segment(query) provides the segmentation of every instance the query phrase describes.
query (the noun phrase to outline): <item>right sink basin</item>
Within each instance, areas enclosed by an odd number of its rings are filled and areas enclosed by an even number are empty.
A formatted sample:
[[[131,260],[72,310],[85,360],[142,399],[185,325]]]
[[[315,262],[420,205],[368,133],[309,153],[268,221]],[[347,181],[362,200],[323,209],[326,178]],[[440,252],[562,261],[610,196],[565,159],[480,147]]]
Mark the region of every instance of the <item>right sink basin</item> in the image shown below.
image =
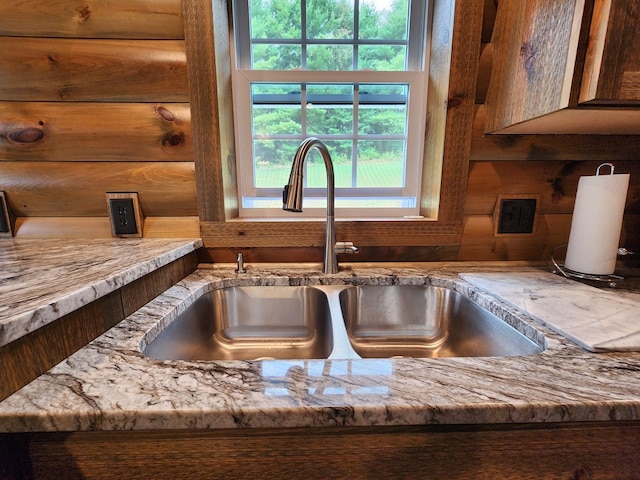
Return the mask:
[[[543,349],[536,343],[488,310],[478,305],[455,290],[437,286],[384,286],[366,285],[346,288],[339,293],[339,300],[349,340],[354,351],[363,358],[418,357],[520,356],[540,353]]]

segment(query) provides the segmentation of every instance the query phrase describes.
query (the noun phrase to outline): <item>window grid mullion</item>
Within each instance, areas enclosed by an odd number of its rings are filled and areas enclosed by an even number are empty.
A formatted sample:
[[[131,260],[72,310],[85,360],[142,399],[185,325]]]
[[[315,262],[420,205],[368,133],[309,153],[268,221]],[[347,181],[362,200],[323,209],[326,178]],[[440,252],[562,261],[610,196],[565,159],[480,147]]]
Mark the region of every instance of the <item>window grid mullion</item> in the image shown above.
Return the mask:
[[[352,152],[351,175],[351,185],[354,189],[357,185],[358,167],[358,146],[359,124],[359,107],[360,109],[359,97],[360,85],[355,83],[354,88],[353,117],[353,129]]]
[[[303,138],[307,138],[308,134],[307,121],[307,84],[302,82],[301,87],[301,130]],[[309,162],[303,162],[303,186],[306,187],[308,180],[308,168]]]
[[[306,20],[307,16],[306,1],[302,0],[301,2],[301,40],[300,38],[301,46],[301,65],[302,69],[307,69],[307,47],[308,43],[307,32],[307,22]]]
[[[359,60],[358,62],[359,54],[359,44],[360,40],[359,36],[359,23],[360,1],[358,0],[354,0],[354,35],[353,58],[353,70],[356,71],[359,69]]]

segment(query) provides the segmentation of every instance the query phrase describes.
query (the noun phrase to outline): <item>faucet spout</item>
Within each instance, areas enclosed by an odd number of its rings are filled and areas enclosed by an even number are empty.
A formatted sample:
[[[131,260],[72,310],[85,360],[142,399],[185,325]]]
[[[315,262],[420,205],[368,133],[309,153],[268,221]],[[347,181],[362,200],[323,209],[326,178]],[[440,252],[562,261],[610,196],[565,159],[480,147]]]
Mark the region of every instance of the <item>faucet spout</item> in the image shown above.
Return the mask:
[[[303,182],[303,171],[305,159],[312,148],[316,148],[323,158],[327,177],[327,204],[324,260],[323,265],[323,273],[328,274],[338,273],[338,266],[336,254],[335,225],[335,185],[333,165],[331,157],[325,144],[317,138],[311,137],[304,140],[298,148],[294,157],[288,184],[284,187],[283,196],[283,209],[287,211],[302,212]]]

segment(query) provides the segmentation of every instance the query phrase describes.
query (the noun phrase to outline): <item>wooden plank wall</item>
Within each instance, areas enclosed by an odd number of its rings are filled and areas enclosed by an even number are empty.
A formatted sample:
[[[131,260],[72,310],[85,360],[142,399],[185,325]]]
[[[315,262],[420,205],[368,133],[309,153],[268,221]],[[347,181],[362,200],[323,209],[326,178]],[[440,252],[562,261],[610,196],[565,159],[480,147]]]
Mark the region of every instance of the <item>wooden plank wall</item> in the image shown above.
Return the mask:
[[[78,2],[70,0],[26,0],[19,2],[1,2],[0,7],[0,134],[0,191],[4,191],[10,208],[17,217],[15,231],[16,237],[111,236],[105,192],[138,192],[145,219],[143,236],[192,237],[199,234],[183,19],[181,0],[114,0],[107,2]]]
[[[4,191],[16,219],[17,237],[110,236],[105,196],[108,191],[137,191],[145,218],[144,236],[199,236],[198,215],[182,0],[121,0],[80,4],[71,0],[0,2],[0,79],[0,191]],[[632,173],[622,242],[633,250],[640,251],[640,137],[577,135],[484,135],[484,101],[490,77],[492,60],[491,37],[498,0],[485,0],[480,71],[477,81],[476,109],[459,260],[547,260],[553,247],[567,242],[578,178],[593,173],[601,161],[612,161],[620,173]],[[537,195],[541,199],[536,234],[527,236],[493,237],[493,211],[499,195]],[[387,250],[380,248],[381,258],[386,258]],[[380,238],[380,245],[386,245],[389,239]]]
[[[476,106],[465,209],[463,234],[459,260],[548,260],[554,247],[567,244],[579,176],[595,174],[596,167],[603,162],[614,162],[617,173],[631,173],[631,179],[626,209],[621,243],[634,251],[640,251],[640,137],[617,135],[484,135],[485,98],[490,79],[492,59],[491,37],[493,25],[500,0],[485,0],[484,22],[479,74],[477,83]],[[499,195],[535,195],[540,197],[536,229],[533,235],[494,236],[493,213]]]

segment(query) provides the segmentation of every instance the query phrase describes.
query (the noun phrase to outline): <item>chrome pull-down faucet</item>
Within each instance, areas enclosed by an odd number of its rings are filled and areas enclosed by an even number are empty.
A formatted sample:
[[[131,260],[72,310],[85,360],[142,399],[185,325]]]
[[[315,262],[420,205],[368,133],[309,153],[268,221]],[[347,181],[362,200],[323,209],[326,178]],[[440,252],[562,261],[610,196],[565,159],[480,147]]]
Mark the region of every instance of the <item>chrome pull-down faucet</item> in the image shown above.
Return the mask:
[[[323,265],[323,273],[328,274],[338,273],[338,266],[336,253],[357,253],[359,249],[348,242],[340,242],[336,246],[335,233],[335,185],[333,165],[331,157],[326,145],[316,137],[309,137],[302,142],[295,153],[288,183],[284,188],[283,195],[283,210],[295,212],[302,212],[303,185],[303,176],[304,162],[310,150],[315,147],[323,157],[327,178],[327,204],[324,260]]]

